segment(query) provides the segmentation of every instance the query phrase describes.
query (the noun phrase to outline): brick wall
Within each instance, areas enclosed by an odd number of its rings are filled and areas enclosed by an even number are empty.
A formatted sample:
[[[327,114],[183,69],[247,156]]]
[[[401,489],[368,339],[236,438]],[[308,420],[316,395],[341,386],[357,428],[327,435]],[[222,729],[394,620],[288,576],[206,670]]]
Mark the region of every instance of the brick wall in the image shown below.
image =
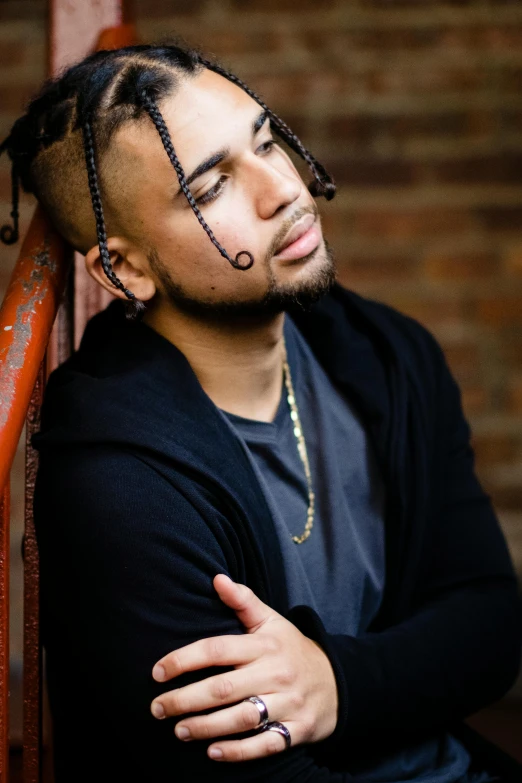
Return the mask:
[[[342,283],[364,294],[382,300],[419,319],[438,337],[461,387],[466,411],[473,429],[478,471],[499,512],[521,574],[522,570],[522,4],[517,0],[351,0],[219,0],[183,2],[138,0],[136,7],[139,30],[144,40],[156,40],[174,32],[217,56],[263,95],[334,175],[339,186],[336,200],[321,205],[326,235],[336,250]]]
[[[156,40],[177,33],[214,55],[248,81],[282,115],[335,177],[340,187],[335,201],[321,204],[326,234],[337,252],[341,281],[355,290],[391,304],[425,323],[441,342],[462,390],[464,405],[473,430],[479,476],[494,500],[520,574],[522,570],[522,3],[518,0],[351,0],[136,0],[135,13],[142,40]],[[0,138],[45,74],[45,17],[43,0],[1,0],[0,5]],[[0,220],[8,217],[9,167],[0,163]],[[0,246],[0,290],[5,287],[17,250]],[[22,203],[22,230],[32,212],[33,200],[25,196]],[[14,515],[20,520],[19,500]]]

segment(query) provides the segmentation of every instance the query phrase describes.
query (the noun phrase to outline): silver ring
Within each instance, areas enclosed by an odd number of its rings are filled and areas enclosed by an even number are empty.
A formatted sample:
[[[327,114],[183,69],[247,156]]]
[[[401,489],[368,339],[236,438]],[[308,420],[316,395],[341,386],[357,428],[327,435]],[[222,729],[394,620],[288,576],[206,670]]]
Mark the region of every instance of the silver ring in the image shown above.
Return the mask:
[[[271,721],[264,727],[263,731],[271,730],[280,733],[285,739],[287,750],[291,745],[291,735],[289,731],[286,726],[282,723],[277,721]]]
[[[260,719],[258,724],[253,729],[263,729],[267,725],[269,721],[268,712],[266,705],[260,697],[256,696],[252,696],[247,698],[243,699],[244,702],[249,701],[253,703],[258,708],[259,714]]]

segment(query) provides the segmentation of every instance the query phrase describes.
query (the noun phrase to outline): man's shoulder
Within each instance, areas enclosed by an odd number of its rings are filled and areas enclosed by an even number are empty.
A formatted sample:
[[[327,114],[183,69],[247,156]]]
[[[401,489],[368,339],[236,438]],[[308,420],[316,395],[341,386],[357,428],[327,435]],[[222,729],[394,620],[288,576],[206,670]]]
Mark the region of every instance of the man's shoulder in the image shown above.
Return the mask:
[[[401,311],[395,306],[383,301],[368,297],[347,288],[340,287],[347,300],[355,306],[377,325],[384,330],[390,339],[403,340],[409,344],[425,347],[433,351],[440,351],[440,346],[434,334],[419,320]]]
[[[436,336],[420,321],[402,312],[391,304],[361,294],[337,283],[324,305],[333,312],[337,322],[345,317],[347,325],[355,334],[355,338],[369,338],[376,350],[384,347],[386,353],[393,356],[394,360],[405,367],[407,372],[426,374],[434,371],[438,374],[446,368],[443,350]]]

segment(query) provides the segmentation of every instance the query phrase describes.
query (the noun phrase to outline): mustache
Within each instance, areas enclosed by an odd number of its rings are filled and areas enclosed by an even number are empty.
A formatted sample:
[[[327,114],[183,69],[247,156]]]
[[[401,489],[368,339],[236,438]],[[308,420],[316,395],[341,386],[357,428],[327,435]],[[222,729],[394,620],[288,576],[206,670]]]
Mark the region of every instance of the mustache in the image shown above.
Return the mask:
[[[275,254],[277,250],[294,224],[306,214],[313,214],[316,219],[320,211],[314,201],[310,206],[302,207],[297,210],[292,216],[283,221],[280,228],[274,237],[269,246],[265,259],[265,263],[268,263]]]

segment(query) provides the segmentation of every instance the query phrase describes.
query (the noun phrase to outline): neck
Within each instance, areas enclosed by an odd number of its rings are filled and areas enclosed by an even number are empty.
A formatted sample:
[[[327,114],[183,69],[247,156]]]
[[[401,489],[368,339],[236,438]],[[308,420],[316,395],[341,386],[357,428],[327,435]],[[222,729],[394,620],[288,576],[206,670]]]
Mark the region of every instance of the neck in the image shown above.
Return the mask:
[[[142,320],[175,345],[186,357],[204,390],[216,406],[228,412],[247,418],[268,422],[273,421],[279,405],[282,387],[283,337],[284,313],[262,319],[237,319],[233,323],[205,321],[171,307],[167,310],[147,311]]]

